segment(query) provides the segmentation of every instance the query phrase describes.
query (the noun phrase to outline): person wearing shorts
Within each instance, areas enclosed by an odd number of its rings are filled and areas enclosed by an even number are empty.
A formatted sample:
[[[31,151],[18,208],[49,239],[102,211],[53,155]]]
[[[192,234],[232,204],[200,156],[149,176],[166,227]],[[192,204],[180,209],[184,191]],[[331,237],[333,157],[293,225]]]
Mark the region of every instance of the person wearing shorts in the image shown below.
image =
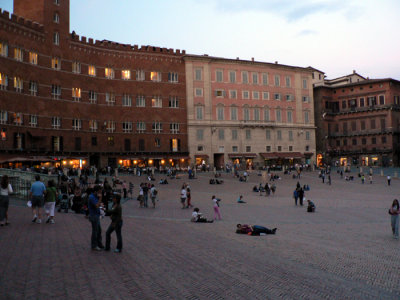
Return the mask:
[[[43,207],[44,203],[44,195],[46,191],[46,188],[44,184],[40,180],[40,176],[36,174],[35,179],[36,181],[32,184],[30,192],[30,197],[32,205],[32,209],[33,217],[32,222],[35,223],[35,222],[39,224],[41,223],[41,208]]]
[[[55,223],[54,219],[54,215],[55,207],[57,196],[57,192],[54,181],[52,180],[51,180],[48,182],[48,186],[46,191],[44,208],[46,213],[47,217],[46,223],[54,224]]]

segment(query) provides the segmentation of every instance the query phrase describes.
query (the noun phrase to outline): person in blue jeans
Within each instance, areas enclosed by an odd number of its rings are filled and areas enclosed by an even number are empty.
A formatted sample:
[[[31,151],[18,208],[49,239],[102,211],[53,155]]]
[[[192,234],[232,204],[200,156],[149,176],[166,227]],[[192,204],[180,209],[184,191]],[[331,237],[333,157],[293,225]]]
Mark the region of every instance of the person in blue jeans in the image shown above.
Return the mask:
[[[111,233],[115,230],[117,238],[117,246],[114,252],[119,253],[122,251],[122,236],[121,231],[123,223],[122,218],[122,208],[120,203],[121,199],[121,195],[117,194],[113,196],[113,205],[111,209],[106,211],[106,215],[110,215],[111,221],[111,223],[108,228],[106,234],[106,244],[105,251],[110,251]]]
[[[104,247],[102,243],[101,227],[100,222],[100,207],[102,204],[101,199],[102,193],[100,185],[95,185],[93,193],[89,197],[88,201],[89,215],[89,220],[92,226],[91,243],[91,250],[101,251]]]

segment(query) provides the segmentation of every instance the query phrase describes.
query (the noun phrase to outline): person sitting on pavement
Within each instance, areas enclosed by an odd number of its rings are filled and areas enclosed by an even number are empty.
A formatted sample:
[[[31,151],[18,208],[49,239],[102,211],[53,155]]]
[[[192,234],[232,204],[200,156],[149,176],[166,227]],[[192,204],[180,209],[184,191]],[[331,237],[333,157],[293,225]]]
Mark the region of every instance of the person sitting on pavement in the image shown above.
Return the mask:
[[[199,212],[199,208],[194,208],[191,219],[191,222],[206,223],[213,223],[213,220],[206,220],[208,219],[204,217],[203,218],[202,213]]]
[[[243,201],[243,197],[241,194],[237,200],[238,203],[245,203],[247,202]]]
[[[307,200],[308,203],[307,212],[315,212],[316,207],[314,203],[310,200]]]
[[[237,224],[237,226],[236,233],[241,234],[246,234],[256,236],[270,234],[276,234],[277,228],[273,228],[272,230],[262,226],[256,225],[251,226],[246,224]]]

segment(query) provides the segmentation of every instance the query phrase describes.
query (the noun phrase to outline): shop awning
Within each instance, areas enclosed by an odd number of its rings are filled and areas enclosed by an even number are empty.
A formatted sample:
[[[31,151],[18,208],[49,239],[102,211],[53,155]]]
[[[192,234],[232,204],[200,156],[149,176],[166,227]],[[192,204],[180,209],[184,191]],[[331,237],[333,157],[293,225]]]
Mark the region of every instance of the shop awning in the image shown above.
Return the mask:
[[[255,153],[229,153],[228,156],[230,159],[239,158],[256,158],[257,156],[257,154]]]
[[[270,153],[260,153],[261,156],[265,159],[299,159],[304,158],[304,155],[302,153],[298,152],[272,152]]]

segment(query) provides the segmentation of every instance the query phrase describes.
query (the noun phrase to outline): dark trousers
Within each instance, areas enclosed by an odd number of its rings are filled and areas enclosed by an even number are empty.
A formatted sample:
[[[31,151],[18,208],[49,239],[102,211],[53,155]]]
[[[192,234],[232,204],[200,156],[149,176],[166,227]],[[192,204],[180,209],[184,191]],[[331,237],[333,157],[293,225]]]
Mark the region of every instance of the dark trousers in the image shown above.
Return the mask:
[[[0,198],[0,222],[5,222],[6,217],[9,205],[9,196],[3,195],[1,195]]]
[[[273,231],[265,227],[257,225],[254,225],[253,228],[253,233],[256,234],[264,233],[267,234],[273,234]]]
[[[89,216],[89,220],[90,220],[92,226],[91,245],[92,248],[100,247],[101,249],[103,246],[102,241],[101,228],[100,224],[100,220],[99,216]]]
[[[106,249],[110,249],[111,235],[111,233],[115,230],[117,238],[117,245],[116,249],[122,250],[122,236],[121,231],[123,223],[122,219],[121,221],[114,226],[113,226],[112,222],[110,225],[107,230],[106,235]]]

